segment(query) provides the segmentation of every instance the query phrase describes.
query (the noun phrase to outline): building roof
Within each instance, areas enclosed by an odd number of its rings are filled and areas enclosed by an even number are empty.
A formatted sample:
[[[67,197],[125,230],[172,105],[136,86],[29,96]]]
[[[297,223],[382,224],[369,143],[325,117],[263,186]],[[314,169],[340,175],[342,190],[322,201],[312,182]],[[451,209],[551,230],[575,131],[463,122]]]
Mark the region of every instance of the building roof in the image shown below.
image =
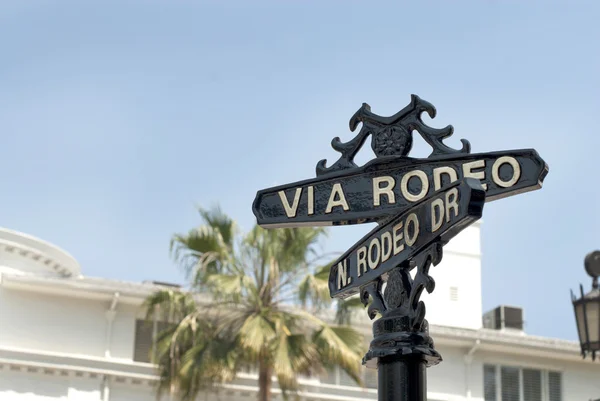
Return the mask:
[[[506,354],[528,355],[528,356],[583,363],[593,363],[591,359],[583,360],[580,355],[581,351],[579,342],[574,341],[526,334],[520,331],[507,329],[501,330],[482,328],[476,330],[454,327],[430,325],[430,333],[436,345],[451,345]]]
[[[23,260],[29,268],[24,270],[39,274],[52,274],[64,277],[76,276],[80,275],[80,266],[76,259],[66,251],[50,243],[30,235],[4,228],[0,228],[0,250],[8,254],[12,254],[14,258]]]
[[[529,335],[519,331],[484,329],[471,329],[456,327],[440,326],[432,324],[430,328],[430,333],[437,345],[460,347],[468,349],[474,346],[481,349],[511,354],[517,353],[541,357],[547,356],[553,358],[575,361],[580,360],[580,354],[579,344],[574,341]],[[81,277],[60,278],[29,275],[17,275],[1,274],[0,279],[0,285],[9,288],[80,298],[110,300],[115,293],[119,293],[120,302],[141,305],[146,297],[158,290],[172,289],[172,286],[147,282],[141,283],[121,281],[101,278]],[[371,331],[371,323],[367,320],[361,320],[355,324],[368,337]]]
[[[172,286],[158,284],[151,282],[138,283],[101,278],[87,277],[82,276],[65,278],[33,275],[11,274],[0,274],[0,284],[6,288],[11,288],[31,291],[42,293],[89,299],[99,299],[110,300],[115,293],[119,293],[120,302],[141,305],[146,297],[159,290],[163,290],[168,288],[172,289]]]

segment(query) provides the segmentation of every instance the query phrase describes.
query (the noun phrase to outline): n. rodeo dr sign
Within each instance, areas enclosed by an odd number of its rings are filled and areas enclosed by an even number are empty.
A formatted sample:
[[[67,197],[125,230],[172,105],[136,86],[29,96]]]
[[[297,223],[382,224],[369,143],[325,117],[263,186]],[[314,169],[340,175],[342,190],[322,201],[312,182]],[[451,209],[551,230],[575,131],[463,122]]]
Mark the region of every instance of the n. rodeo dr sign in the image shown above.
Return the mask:
[[[437,192],[386,223],[374,229],[337,260],[330,270],[329,286],[331,297],[344,298],[358,292],[360,287],[374,280],[417,254],[436,240],[446,243],[463,229],[481,217],[485,199],[485,193],[478,180],[466,178],[449,186],[445,189]]]

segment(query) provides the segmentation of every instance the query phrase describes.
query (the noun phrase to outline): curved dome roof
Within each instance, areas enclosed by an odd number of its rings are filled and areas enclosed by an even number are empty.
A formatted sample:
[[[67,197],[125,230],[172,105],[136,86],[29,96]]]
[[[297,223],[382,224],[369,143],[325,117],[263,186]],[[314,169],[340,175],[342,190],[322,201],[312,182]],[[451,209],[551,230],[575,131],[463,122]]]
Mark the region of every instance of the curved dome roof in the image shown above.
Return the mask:
[[[76,276],[80,276],[80,266],[76,259],[66,251],[50,243],[30,235],[11,230],[4,228],[0,228],[0,271],[8,269],[18,272],[24,273],[46,275],[57,275],[65,277]]]

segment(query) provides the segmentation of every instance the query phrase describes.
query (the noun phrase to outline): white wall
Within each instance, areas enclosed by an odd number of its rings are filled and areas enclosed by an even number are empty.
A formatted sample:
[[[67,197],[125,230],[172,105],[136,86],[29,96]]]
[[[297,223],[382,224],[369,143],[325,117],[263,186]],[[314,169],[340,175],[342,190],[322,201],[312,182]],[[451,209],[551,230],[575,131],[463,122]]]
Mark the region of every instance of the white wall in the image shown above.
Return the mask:
[[[430,267],[430,273],[436,284],[434,291],[429,295],[425,290],[421,298],[426,304],[426,318],[430,324],[477,329],[482,327],[481,269],[480,243],[479,239],[480,231],[479,226],[471,226],[462,232],[444,247],[444,254],[441,264]],[[456,290],[457,300],[451,299],[451,290],[452,286]]]
[[[589,361],[571,362],[552,359],[526,356],[528,357],[523,357],[516,355],[509,355],[492,352],[483,351],[479,351],[475,353],[471,371],[471,385],[474,399],[479,399],[483,400],[483,364],[494,364],[504,366],[510,366],[562,372],[562,401],[585,401],[594,400],[600,398],[600,364]]]
[[[137,306],[129,305],[121,303],[117,305],[115,318],[113,322],[111,339],[110,344],[110,357],[112,358],[128,360],[132,360],[134,351],[135,329],[135,324],[136,316],[140,308]]]
[[[71,373],[64,377],[57,372],[46,374],[42,372],[12,371],[5,366],[0,369],[0,400],[5,401],[98,401],[104,400],[102,376],[98,375],[92,377],[88,375]],[[133,385],[130,381],[120,381],[113,378],[108,381],[109,387],[107,401],[156,401],[154,387],[145,380]],[[163,400],[169,398],[164,396]]]
[[[475,256],[481,256],[481,223],[478,221],[465,229],[448,243],[448,244],[444,246],[444,250],[463,253]]]
[[[87,401],[97,401],[101,399],[101,378],[96,378],[94,379],[81,377],[81,378],[76,377],[72,377],[69,383],[68,396],[68,400]]]
[[[568,401],[583,400],[581,401],[595,400],[600,398],[600,368],[591,369],[581,367],[566,367],[563,377],[563,400]]]
[[[442,356],[443,360],[440,364],[431,367],[427,369],[427,382],[428,392],[433,393],[440,393],[451,394],[457,396],[465,396],[466,392],[465,369],[464,356],[467,350],[437,346],[435,347]]]
[[[0,287],[0,346],[99,357],[105,357],[107,325],[106,313],[111,302],[72,298],[65,296],[43,294]],[[132,361],[134,345],[135,318],[138,308],[127,304],[117,305],[115,318],[113,322],[110,343],[110,357]]]
[[[68,377],[45,377],[34,373],[10,371],[5,367],[0,373],[0,400],[13,401],[47,401],[69,400],[69,387],[70,381]]]
[[[105,313],[107,306],[100,303],[81,299],[53,296],[22,291],[0,288],[0,344],[5,347],[13,347],[97,356],[104,356],[105,327],[106,323]]]
[[[109,401],[156,401],[156,396],[152,387],[148,385],[144,386],[139,386],[133,387],[129,385],[116,383],[111,383],[109,397]],[[160,398],[163,400],[168,400],[168,396]]]
[[[588,401],[600,398],[600,363],[590,361],[567,361],[538,357],[511,355],[483,350],[477,350],[473,355],[473,359],[468,370],[464,358],[469,349],[435,346],[444,359],[442,363],[427,369],[427,376],[428,392],[432,394],[446,394],[457,400],[467,396],[467,391],[470,390],[472,401],[483,401],[483,364],[490,364],[562,372],[562,401]]]

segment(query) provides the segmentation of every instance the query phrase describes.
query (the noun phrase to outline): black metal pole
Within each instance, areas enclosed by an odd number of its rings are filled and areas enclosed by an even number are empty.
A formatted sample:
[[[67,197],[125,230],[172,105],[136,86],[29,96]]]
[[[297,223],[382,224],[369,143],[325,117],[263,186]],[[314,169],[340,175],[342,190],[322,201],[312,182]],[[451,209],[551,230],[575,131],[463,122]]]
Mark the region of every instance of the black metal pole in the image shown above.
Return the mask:
[[[426,362],[422,358],[417,356],[411,357],[392,357],[379,358],[378,363],[378,401],[427,401]]]
[[[372,298],[368,311],[369,317],[374,318],[378,312],[382,316],[373,322],[373,338],[362,363],[369,367],[378,369],[378,401],[427,401],[427,389],[426,368],[437,364],[442,361],[442,357],[435,349],[433,341],[429,334],[428,321],[424,319],[425,307],[422,301],[418,301],[422,289],[433,290],[433,281],[427,273],[432,262],[439,263],[442,256],[442,244],[434,244],[424,250],[409,264],[399,266],[388,274],[385,291],[382,291],[383,284],[379,282],[374,285],[363,287],[361,294],[362,300]],[[410,270],[416,266],[417,270],[414,280],[411,276]]]

